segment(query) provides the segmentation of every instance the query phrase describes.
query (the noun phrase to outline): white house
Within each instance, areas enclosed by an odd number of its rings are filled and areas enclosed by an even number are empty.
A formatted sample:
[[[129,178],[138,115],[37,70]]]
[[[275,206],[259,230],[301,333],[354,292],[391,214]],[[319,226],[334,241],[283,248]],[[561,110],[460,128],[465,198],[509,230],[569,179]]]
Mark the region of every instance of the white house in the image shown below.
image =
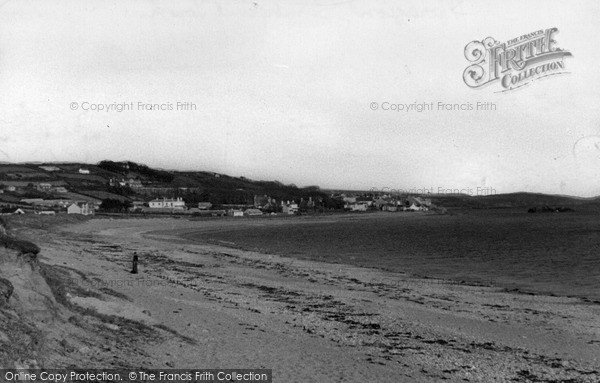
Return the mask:
[[[251,208],[244,210],[244,215],[249,216],[256,216],[263,215],[263,213],[261,210],[252,208]]]
[[[70,205],[67,209],[67,213],[70,214],[93,215],[94,213],[93,204],[78,202]]]
[[[284,203],[282,200],[282,213],[292,215],[297,213],[299,209],[298,204],[294,202],[287,201],[287,203]]]
[[[244,214],[242,210],[230,209],[227,214],[233,217],[243,217],[244,215]]]
[[[88,169],[80,168],[79,171],[80,174],[90,174],[90,171]]]
[[[421,205],[419,206],[413,202],[410,207],[409,207],[404,210],[419,211],[428,211],[428,208],[425,206]]]
[[[347,205],[347,209],[348,208],[352,211],[367,211],[368,207],[368,204],[364,202],[355,202],[357,203],[349,204]]]
[[[152,208],[162,208],[181,209],[185,209],[185,202],[181,199],[183,198],[171,199],[164,198],[162,199],[155,199],[149,202],[149,207]]]

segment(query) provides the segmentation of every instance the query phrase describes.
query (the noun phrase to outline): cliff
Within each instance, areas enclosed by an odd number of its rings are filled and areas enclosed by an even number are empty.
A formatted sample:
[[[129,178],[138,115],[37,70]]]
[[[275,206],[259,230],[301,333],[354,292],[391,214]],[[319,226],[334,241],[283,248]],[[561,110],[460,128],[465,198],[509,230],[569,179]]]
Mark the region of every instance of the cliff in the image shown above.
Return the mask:
[[[40,272],[40,266],[37,259],[39,248],[30,242],[19,240],[7,234],[4,223],[0,221],[0,365],[4,368],[35,368],[40,366],[39,361],[43,355],[43,328],[55,320],[57,309],[56,302],[50,288]]]

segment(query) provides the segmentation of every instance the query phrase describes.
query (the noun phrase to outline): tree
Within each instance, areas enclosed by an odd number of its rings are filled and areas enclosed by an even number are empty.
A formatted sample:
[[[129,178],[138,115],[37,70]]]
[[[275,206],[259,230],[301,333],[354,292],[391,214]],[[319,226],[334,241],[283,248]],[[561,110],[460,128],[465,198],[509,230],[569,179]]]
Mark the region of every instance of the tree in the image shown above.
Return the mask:
[[[125,212],[132,206],[131,202],[127,200],[123,201],[116,199],[104,199],[101,204],[100,209],[106,212]]]

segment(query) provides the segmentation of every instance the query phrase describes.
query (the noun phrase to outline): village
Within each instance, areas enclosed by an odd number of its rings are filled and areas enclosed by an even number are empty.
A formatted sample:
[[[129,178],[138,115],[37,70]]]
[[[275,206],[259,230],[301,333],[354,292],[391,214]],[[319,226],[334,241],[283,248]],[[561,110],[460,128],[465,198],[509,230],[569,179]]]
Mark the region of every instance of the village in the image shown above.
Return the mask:
[[[68,181],[35,181],[36,177],[30,180],[32,174],[3,173],[3,178],[0,182],[0,215],[34,214],[39,215],[73,214],[84,215],[107,214],[150,215],[179,215],[225,217],[249,217],[281,215],[285,216],[306,214],[329,211],[348,212],[425,212],[435,207],[429,198],[407,195],[402,196],[382,193],[366,192],[328,192],[327,198],[336,203],[334,208],[324,208],[323,197],[318,195],[305,197],[277,198],[265,194],[261,195],[254,194],[252,200],[244,203],[215,203],[208,201],[199,201],[183,197],[197,191],[195,187],[171,187],[143,181],[134,175],[127,177],[111,177],[107,179],[93,173],[89,168],[81,167],[71,170],[69,177],[83,179],[105,184],[107,190],[119,190],[125,188],[134,193],[126,198],[117,194],[95,190],[81,192],[79,185],[73,191]],[[38,168],[49,173],[64,171],[62,167],[45,165]],[[214,178],[221,178],[220,174],[214,174]]]

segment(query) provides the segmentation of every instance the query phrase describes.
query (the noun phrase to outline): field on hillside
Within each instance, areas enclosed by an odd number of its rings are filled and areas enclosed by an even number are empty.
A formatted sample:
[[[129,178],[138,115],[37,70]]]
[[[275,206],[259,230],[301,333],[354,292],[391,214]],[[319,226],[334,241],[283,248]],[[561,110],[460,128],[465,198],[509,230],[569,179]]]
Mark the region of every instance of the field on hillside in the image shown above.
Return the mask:
[[[186,238],[204,242],[211,242],[300,258],[378,268],[398,272],[406,272],[422,276],[487,283],[523,290],[563,295],[574,295],[600,300],[600,215],[591,212],[528,214],[522,210],[479,210],[447,215],[400,214],[372,214],[347,216],[341,215],[335,219],[313,219],[261,220],[261,225],[247,225],[240,222],[239,227],[213,225],[198,231],[181,234]]]

